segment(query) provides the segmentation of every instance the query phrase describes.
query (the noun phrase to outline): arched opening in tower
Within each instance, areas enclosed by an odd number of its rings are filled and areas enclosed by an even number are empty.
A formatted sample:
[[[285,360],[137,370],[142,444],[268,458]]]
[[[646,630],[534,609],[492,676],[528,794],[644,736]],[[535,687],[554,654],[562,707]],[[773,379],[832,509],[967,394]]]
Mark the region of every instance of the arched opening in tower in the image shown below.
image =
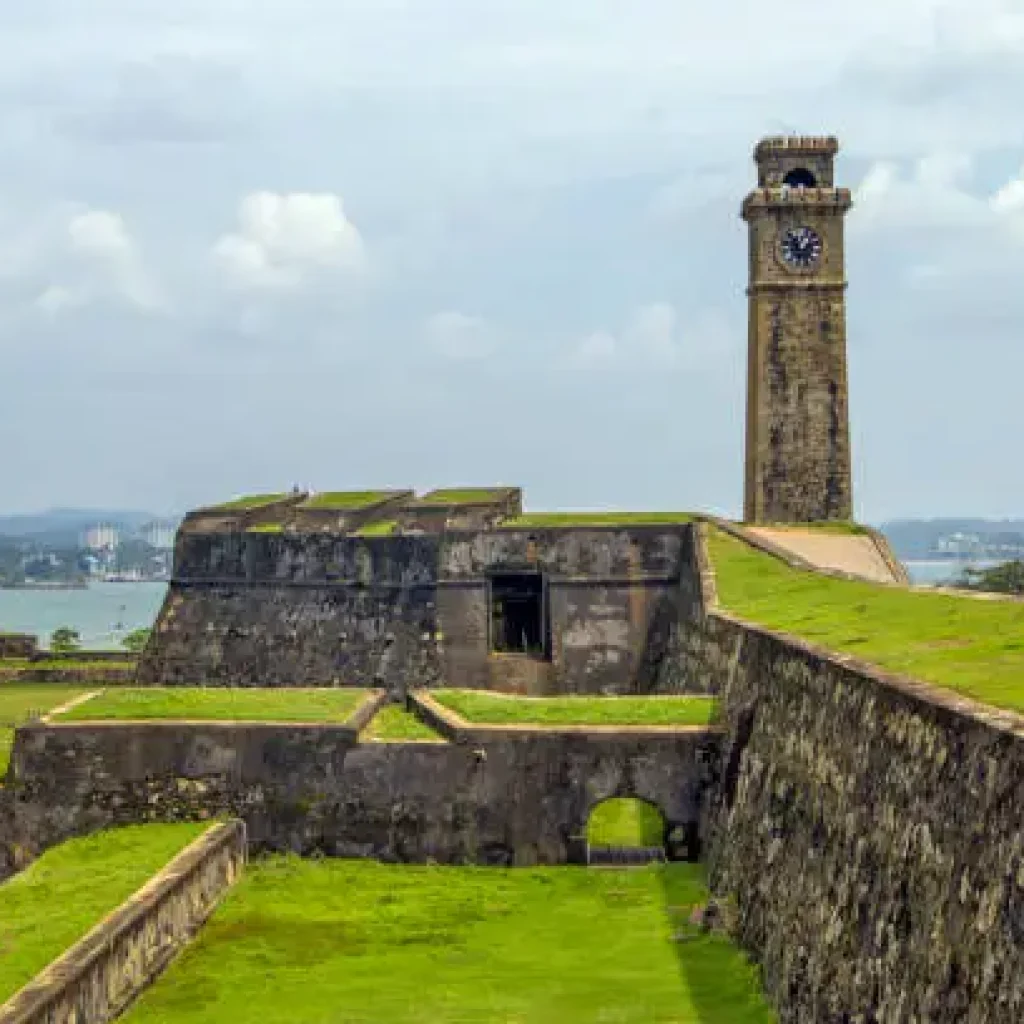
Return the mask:
[[[815,176],[811,171],[803,167],[797,167],[789,171],[784,177],[783,184],[789,187],[798,188],[806,188],[815,187],[817,183]]]

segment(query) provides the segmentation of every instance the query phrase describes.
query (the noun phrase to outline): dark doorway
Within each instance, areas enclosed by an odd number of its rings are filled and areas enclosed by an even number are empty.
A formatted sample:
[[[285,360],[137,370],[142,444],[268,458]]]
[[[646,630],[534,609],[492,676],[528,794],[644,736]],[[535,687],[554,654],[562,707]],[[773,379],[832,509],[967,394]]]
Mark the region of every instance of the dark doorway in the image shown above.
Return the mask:
[[[784,177],[783,184],[794,188],[815,187],[817,183],[814,174],[806,168],[802,167],[797,167],[789,171]]]
[[[538,657],[546,657],[548,653],[545,592],[543,576],[537,572],[493,574],[490,580],[490,624],[491,646],[495,652],[526,654]]]

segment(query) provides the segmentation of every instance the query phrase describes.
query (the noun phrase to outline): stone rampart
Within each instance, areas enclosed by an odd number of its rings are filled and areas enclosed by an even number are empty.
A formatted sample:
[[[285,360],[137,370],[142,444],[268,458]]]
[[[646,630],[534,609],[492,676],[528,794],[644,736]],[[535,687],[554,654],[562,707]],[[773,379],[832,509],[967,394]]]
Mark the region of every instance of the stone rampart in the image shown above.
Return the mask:
[[[692,547],[692,527],[681,525],[558,529],[450,530],[441,534],[376,537],[230,532],[181,532],[177,543],[174,578],[137,676],[141,683],[233,685],[378,685],[395,692],[440,684],[509,690],[533,685],[554,692],[649,692],[663,687],[659,672],[673,624],[680,616],[681,569]],[[492,573],[524,571],[543,573],[550,631],[549,667],[517,666],[491,650],[489,586]]]
[[[0,1024],[49,1024],[56,1021],[86,1021],[97,1024],[115,1019],[171,960],[212,911],[223,894],[239,876],[246,858],[245,827],[239,820],[215,826],[190,845],[122,905],[0,1007]]]
[[[228,723],[39,723],[17,730],[8,782],[14,796],[12,850],[23,862],[64,838],[117,824],[237,816],[245,820],[251,844],[258,849],[417,861],[532,864],[583,860],[583,834],[590,810],[611,796],[638,796],[658,806],[671,828],[679,856],[696,856],[699,846],[698,825],[704,793],[716,778],[719,735],[711,729],[649,735],[643,730],[607,730],[593,734],[525,730],[481,743],[357,743],[351,732],[339,727]]]
[[[763,964],[765,987],[785,1022],[800,1024],[927,1021],[936,1024],[1008,1024],[1024,1019],[1024,720],[762,629],[715,610],[688,625],[677,649],[681,672],[699,688],[722,692],[724,728],[720,778],[704,823],[712,885],[736,902],[738,939]]]

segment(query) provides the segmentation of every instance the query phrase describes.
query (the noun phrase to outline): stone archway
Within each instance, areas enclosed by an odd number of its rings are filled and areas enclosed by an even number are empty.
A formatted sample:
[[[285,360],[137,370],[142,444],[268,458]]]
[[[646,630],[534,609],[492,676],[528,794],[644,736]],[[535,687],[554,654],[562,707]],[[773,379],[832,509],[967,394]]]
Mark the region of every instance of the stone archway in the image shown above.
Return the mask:
[[[669,827],[664,814],[653,802],[633,796],[614,796],[598,802],[592,806],[586,820],[585,835],[588,864],[638,864],[665,861],[667,857]]]

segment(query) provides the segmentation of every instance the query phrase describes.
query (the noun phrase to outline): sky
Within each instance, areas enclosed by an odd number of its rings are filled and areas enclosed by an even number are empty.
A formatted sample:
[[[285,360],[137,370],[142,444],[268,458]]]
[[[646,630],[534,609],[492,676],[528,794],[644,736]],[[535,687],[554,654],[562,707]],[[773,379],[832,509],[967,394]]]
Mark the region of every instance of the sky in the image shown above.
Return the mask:
[[[855,190],[847,237],[850,390],[856,518],[873,523],[899,517],[1024,515],[1024,480],[1015,451],[1024,426],[1024,12],[1018,0],[863,0],[858,4],[617,0],[38,0],[0,5],[0,430],[4,443],[0,513],[60,506],[121,506],[168,514],[249,492],[507,484],[523,486],[528,509],[610,508],[741,512],[746,328],[746,235],[738,207],[755,180],[751,148],[765,134],[837,134],[841,144],[836,181]]]

